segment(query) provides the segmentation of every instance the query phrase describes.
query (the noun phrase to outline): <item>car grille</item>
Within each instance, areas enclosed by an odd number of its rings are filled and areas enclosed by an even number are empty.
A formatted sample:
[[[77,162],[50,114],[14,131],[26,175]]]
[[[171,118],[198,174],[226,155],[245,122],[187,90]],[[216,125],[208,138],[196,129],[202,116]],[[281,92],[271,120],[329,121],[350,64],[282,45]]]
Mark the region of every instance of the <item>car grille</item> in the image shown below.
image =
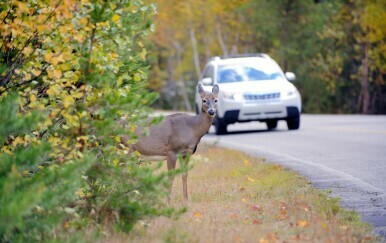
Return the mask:
[[[246,100],[251,100],[249,101],[258,100],[263,100],[276,99],[280,98],[280,92],[276,92],[274,93],[258,94],[244,94],[245,101]]]

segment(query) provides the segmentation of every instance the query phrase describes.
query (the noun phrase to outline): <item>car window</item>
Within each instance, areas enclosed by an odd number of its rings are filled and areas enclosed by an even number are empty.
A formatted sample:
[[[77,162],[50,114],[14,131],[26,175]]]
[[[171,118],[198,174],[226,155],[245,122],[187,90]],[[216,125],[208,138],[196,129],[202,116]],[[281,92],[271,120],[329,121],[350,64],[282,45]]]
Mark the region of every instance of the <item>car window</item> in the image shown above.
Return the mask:
[[[273,63],[262,62],[260,63],[242,63],[225,65],[219,66],[218,71],[218,82],[222,83],[238,82],[247,81],[273,80],[284,77],[280,69],[277,65]]]

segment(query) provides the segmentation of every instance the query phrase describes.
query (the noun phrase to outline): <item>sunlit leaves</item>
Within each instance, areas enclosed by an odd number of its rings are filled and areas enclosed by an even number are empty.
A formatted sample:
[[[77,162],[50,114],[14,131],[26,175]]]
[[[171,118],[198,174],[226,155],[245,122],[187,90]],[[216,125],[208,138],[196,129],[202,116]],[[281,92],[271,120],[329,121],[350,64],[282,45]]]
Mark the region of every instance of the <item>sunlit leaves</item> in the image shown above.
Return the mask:
[[[17,91],[21,98],[15,110],[24,115],[38,111],[42,118],[33,133],[21,134],[17,131],[7,137],[6,143],[0,143],[0,153],[12,154],[18,148],[22,146],[26,147],[46,141],[52,148],[45,158],[51,166],[59,169],[64,165],[82,161],[90,156],[106,167],[106,173],[116,173],[121,175],[100,180],[97,176],[103,176],[104,171],[97,171],[95,180],[99,184],[87,183],[77,195],[82,199],[88,200],[85,195],[96,195],[103,196],[99,205],[94,199],[93,206],[102,212],[104,207],[108,207],[120,200],[124,200],[120,207],[143,207],[152,208],[145,212],[138,210],[138,216],[121,218],[119,223],[123,222],[131,224],[144,215],[158,213],[156,206],[160,189],[154,187],[163,185],[163,176],[152,177],[152,170],[135,169],[137,156],[129,154],[129,146],[119,147],[115,138],[124,134],[132,136],[130,143],[135,142],[134,129],[147,116],[148,104],[155,100],[155,95],[149,95],[144,88],[146,77],[146,51],[141,43],[143,37],[148,31],[152,8],[144,8],[141,1],[132,1],[108,2],[96,0],[36,1],[8,1],[0,3],[0,52],[1,56],[0,75],[0,100],[11,91]],[[125,194],[129,187],[135,187],[139,184],[146,185],[145,189],[137,190],[139,196],[134,198],[121,197],[120,193]],[[124,175],[129,178],[118,186],[116,179]],[[149,200],[154,203],[138,205],[139,198]],[[65,206],[66,213],[73,216],[74,209]],[[64,228],[71,228],[71,222],[67,221]],[[87,176],[77,179],[90,180]],[[133,213],[132,208],[125,213]],[[131,170],[127,170],[129,163]]]

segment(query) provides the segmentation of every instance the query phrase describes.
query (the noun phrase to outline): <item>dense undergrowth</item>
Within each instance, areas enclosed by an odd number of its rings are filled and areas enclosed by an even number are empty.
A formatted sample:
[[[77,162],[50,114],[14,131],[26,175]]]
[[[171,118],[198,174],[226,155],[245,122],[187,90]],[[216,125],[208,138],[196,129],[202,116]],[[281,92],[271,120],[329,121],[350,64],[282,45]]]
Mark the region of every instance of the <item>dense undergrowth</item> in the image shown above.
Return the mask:
[[[25,242],[91,240],[100,236],[106,228],[114,228],[125,232],[130,231],[135,223],[142,218],[163,215],[173,215],[176,211],[166,205],[164,198],[169,181],[167,173],[158,173],[139,162],[136,155],[130,153],[127,145],[135,141],[134,129],[143,122],[156,95],[147,92],[145,88],[147,77],[146,50],[142,44],[144,37],[153,28],[151,19],[155,11],[154,5],[144,5],[140,0],[108,1],[91,0],[73,1],[6,1],[0,3],[0,216],[0,242]],[[119,142],[122,134],[130,138],[125,145]]]

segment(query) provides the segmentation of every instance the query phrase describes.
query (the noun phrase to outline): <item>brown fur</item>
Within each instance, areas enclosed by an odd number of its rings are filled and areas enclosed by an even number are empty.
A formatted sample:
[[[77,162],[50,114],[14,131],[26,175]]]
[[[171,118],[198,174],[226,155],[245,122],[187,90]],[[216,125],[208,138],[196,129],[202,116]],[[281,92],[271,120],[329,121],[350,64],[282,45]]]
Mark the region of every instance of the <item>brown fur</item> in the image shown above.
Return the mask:
[[[203,86],[199,83],[198,90],[203,102],[200,114],[194,116],[182,113],[178,113],[167,116],[164,121],[157,125],[150,127],[150,131],[149,136],[143,136],[143,130],[141,129],[136,132],[139,137],[137,143],[133,145],[133,149],[146,156],[165,156],[167,161],[167,166],[168,170],[175,169],[178,155],[182,155],[185,158],[189,158],[189,155],[193,154],[202,137],[208,132],[213,120],[217,105],[217,99],[219,90],[217,84],[213,88],[212,93],[204,91]],[[184,199],[188,200],[187,187],[187,172],[182,175],[183,185],[183,191]]]

